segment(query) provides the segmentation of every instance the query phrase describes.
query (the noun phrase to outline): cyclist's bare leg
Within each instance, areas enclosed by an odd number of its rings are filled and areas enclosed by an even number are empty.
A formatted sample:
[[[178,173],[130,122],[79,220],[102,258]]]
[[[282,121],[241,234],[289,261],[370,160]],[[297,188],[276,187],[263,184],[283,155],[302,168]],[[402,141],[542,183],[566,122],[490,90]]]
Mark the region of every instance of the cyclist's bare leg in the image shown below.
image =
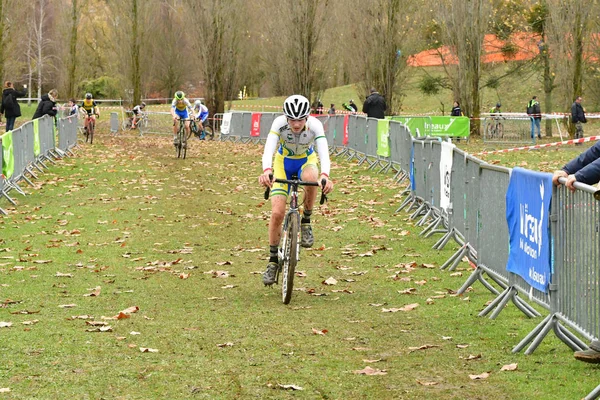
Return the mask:
[[[186,120],[185,123],[185,128],[186,138],[188,138],[191,134],[190,120]]]
[[[314,186],[305,186],[304,189],[305,190],[304,207],[305,210],[312,210],[316,199],[318,188]],[[304,167],[301,176],[301,180],[314,182],[318,180],[317,174],[318,174],[316,166],[312,165],[308,165]]]
[[[269,244],[271,245],[278,246],[280,241],[281,233],[281,227],[285,214],[286,209],[287,197],[283,195],[275,195],[271,197],[271,203],[272,211],[269,224]]]
[[[176,143],[177,143],[177,136],[179,125],[179,119],[175,119],[173,125],[173,142]]]

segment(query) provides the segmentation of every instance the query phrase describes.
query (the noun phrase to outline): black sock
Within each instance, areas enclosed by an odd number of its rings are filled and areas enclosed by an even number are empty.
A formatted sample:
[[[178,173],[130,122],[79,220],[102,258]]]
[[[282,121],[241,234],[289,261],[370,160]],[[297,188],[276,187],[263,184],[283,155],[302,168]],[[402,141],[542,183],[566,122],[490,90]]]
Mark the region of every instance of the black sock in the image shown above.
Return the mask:
[[[278,261],[278,245],[270,245],[270,255],[269,262],[273,262],[277,263]]]
[[[303,214],[301,221],[301,224],[310,224],[310,218],[312,214],[312,210],[310,210],[304,209]]]

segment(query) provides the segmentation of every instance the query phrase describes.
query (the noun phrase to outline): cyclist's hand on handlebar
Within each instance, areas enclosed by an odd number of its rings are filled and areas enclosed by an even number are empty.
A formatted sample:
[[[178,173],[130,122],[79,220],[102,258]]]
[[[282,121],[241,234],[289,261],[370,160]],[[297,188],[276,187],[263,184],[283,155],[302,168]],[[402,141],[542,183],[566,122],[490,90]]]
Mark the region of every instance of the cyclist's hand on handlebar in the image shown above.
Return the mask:
[[[260,184],[263,186],[271,188],[273,184],[274,178],[273,173],[271,169],[267,169],[262,173],[264,174],[260,175],[258,179]]]
[[[320,181],[321,182],[324,178],[325,182],[325,185],[322,187],[323,193],[328,194],[332,192],[334,187],[333,183],[326,174],[321,174]]]

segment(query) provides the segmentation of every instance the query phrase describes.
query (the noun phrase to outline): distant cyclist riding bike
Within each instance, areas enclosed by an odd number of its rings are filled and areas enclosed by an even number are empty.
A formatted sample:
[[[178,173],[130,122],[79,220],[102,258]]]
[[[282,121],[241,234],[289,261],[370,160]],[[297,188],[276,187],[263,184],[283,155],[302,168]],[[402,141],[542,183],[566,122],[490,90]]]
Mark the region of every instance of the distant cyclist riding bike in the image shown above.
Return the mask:
[[[203,104],[202,104],[201,100],[196,100],[194,103],[193,109],[196,120],[192,122],[192,130],[195,136],[201,140],[205,140],[207,135],[208,135],[211,140],[213,137],[213,133],[211,128],[207,126],[207,121],[209,114],[208,108]]]
[[[324,180],[323,193],[328,194],[333,190],[333,182],[329,179],[330,163],[328,145],[323,126],[319,120],[309,115],[310,111],[310,102],[306,97],[299,95],[292,95],[285,100],[283,106],[284,115],[278,117],[274,120],[266,141],[262,158],[263,174],[259,176],[259,183],[263,186],[271,188],[271,206],[272,210],[269,226],[269,261],[262,277],[263,284],[270,286],[276,282],[279,267],[278,258],[278,253],[281,236],[281,227],[285,214],[287,198],[289,194],[289,185],[285,183],[276,183],[275,179],[285,179],[289,180],[296,175],[301,181],[316,182]],[[305,190],[303,214],[300,222],[301,240],[301,247],[312,247],[314,240],[311,224],[311,217],[317,193],[317,186],[305,186]],[[317,165],[317,154],[321,169],[320,180]]]
[[[191,133],[190,124],[190,119],[193,118],[193,112],[192,105],[186,97],[183,91],[177,91],[172,102],[171,112],[173,119],[173,143],[175,147],[183,146],[185,144],[181,143],[178,135],[179,125],[178,121],[182,119],[185,123],[185,138],[189,137]],[[187,143],[185,145],[187,148]]]
[[[92,93],[86,93],[85,98],[79,107],[79,110],[85,113],[84,128],[84,132],[86,137],[86,141],[93,143],[93,136],[95,131],[96,117],[100,117],[99,109],[97,104],[93,98]]]
[[[142,118],[143,112],[146,106],[146,102],[140,102],[142,103],[132,108],[132,114],[131,129],[136,129],[137,125]]]

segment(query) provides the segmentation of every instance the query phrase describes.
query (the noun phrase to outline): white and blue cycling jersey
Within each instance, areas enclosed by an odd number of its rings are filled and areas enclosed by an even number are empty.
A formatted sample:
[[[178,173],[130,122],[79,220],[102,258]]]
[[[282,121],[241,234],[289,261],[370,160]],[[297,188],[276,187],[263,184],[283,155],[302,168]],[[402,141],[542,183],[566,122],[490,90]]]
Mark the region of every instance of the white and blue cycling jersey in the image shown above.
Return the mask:
[[[196,117],[196,119],[199,119],[203,124],[209,116],[209,112],[207,107],[203,104],[198,104],[200,105],[194,105],[193,110]]]

